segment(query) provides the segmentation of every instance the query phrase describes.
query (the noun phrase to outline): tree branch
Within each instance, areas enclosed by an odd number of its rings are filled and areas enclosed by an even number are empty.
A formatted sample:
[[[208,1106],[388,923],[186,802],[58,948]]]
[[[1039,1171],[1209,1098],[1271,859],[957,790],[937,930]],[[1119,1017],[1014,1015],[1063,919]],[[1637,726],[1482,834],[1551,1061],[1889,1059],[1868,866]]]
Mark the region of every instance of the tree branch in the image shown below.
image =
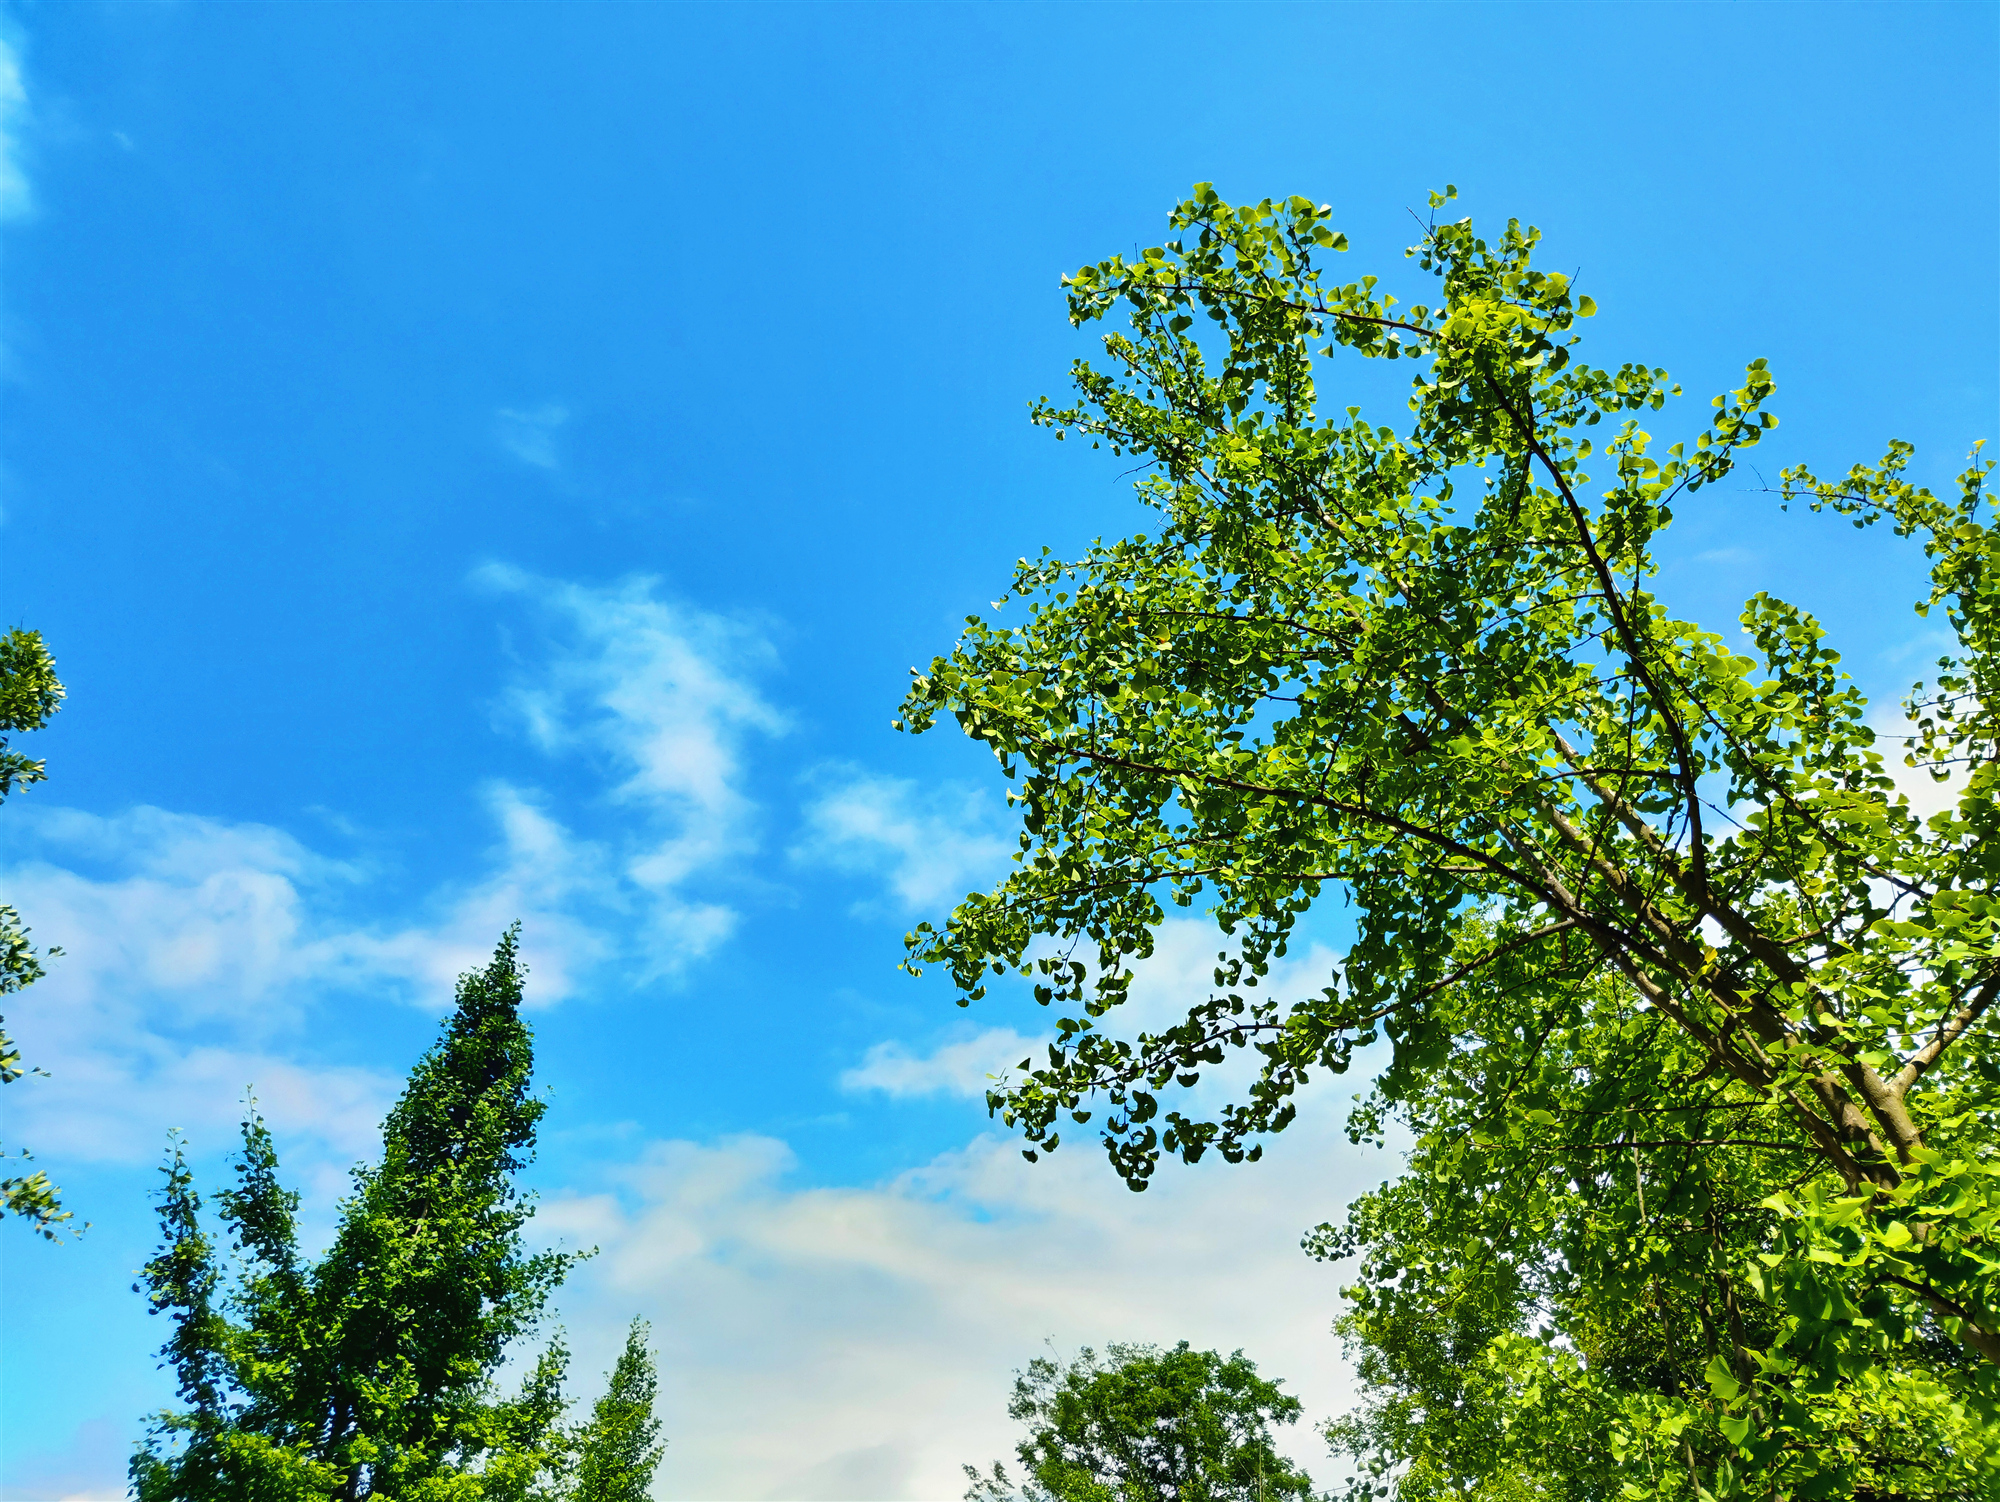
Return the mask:
[[[1971,1001],[1941,1027],[1932,1040],[1907,1061],[1885,1087],[1900,1101],[1923,1073],[1932,1067],[1945,1050],[1979,1020],[2000,993],[2000,973],[1985,984]]]

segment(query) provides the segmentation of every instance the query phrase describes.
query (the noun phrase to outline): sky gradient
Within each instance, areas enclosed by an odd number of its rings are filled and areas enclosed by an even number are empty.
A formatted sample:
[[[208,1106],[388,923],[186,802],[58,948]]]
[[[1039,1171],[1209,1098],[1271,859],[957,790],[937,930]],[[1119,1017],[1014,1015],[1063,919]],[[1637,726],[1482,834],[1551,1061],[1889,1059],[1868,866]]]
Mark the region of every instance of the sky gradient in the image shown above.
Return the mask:
[[[0,1498],[116,1497],[141,1416],[169,1395],[151,1356],[166,1332],[128,1287],[155,1234],[147,1200],[170,1128],[216,1186],[246,1087],[254,1087],[318,1229],[464,970],[521,918],[545,1087],[538,1236],[601,1249],[557,1300],[587,1397],[637,1311],[661,1348],[667,1499],[955,1497],[960,1466],[1009,1453],[1008,1374],[1042,1349],[1126,1339],[1240,1347],[1326,1416],[1347,1398],[1333,1320],[1342,1276],[1300,1255],[1297,1236],[1395,1166],[1344,1141],[1348,1083],[1324,1085],[1261,1165],[1167,1170],[1132,1197],[1085,1142],[1031,1168],[984,1117],[984,1074],[1026,1052],[1044,1020],[1012,993],[960,1013],[943,985],[897,974],[904,930],[1000,875],[1013,841],[991,760],[945,729],[915,741],[889,729],[905,680],[1001,591],[1016,555],[1146,528],[1114,461],[1055,444],[1025,418],[1091,344],[1064,322],[1060,273],[1161,238],[1168,209],[1198,180],[1235,199],[1301,193],[1332,205],[1353,246],[1344,266],[1420,298],[1410,212],[1447,181],[1480,223],[1522,217],[1598,304],[1584,358],[1666,365],[1690,395],[1646,425],[1665,440],[1694,431],[1751,358],[1770,359],[1782,425],[1746,470],[1682,508],[1660,588],[1677,612],[1730,631],[1743,598],[1764,588],[1813,608],[1884,713],[1935,651],[1910,606],[1922,563],[1886,535],[1780,509],[1760,487],[1800,458],[1834,470],[1910,439],[1920,480],[1943,484],[1999,425],[2000,11],[1993,5],[16,6],[0,13],[0,613],[48,636],[71,700],[30,749],[51,780],[0,808],[0,896],[67,955],[7,1012],[9,1029],[49,1075],[7,1086],[5,1146],[31,1145],[91,1231],[57,1248],[0,1226]],[[1193,919],[1170,927],[1140,1006],[1157,1015],[1201,985],[1212,945]],[[1398,421],[1403,396],[1372,368],[1327,401]],[[1341,940],[1330,917],[1280,980],[1318,988]],[[1287,1443],[1324,1480],[1324,1450],[1303,1425]]]

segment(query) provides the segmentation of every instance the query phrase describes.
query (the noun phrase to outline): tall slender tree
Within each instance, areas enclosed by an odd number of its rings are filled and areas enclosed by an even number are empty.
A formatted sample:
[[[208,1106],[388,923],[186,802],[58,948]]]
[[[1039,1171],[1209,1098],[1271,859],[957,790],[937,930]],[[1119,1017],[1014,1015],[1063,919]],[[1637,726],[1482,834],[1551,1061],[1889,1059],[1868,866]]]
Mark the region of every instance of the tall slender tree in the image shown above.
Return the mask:
[[[657,1390],[657,1376],[644,1321],[634,1320],[605,1394],[597,1402],[583,1438],[573,1502],[644,1502],[652,1478],[666,1447],[658,1438],[660,1423],[654,1412]]]
[[[563,1424],[567,1353],[559,1337],[546,1346],[517,1395],[502,1396],[494,1379],[510,1345],[529,1331],[576,1256],[525,1251],[521,1232],[534,1207],[513,1181],[531,1157],[543,1104],[531,1096],[532,1040],[519,1012],[522,982],[517,926],[503,937],[490,964],[461,978],[456,1008],[385,1121],[381,1162],[356,1168],[330,1250],[316,1264],[302,1264],[296,1241],[297,1194],[281,1187],[271,1136],[253,1108],[244,1126],[234,1187],[216,1196],[234,1255],[234,1285],[225,1296],[217,1251],[202,1228],[199,1199],[177,1143],[160,1208],[164,1248],[142,1271],[151,1305],[176,1323],[162,1353],[177,1378],[182,1407],[162,1413],[131,1463],[134,1490],[143,1502],[223,1498],[420,1499],[526,1498],[561,1494],[573,1474],[578,1438]]]

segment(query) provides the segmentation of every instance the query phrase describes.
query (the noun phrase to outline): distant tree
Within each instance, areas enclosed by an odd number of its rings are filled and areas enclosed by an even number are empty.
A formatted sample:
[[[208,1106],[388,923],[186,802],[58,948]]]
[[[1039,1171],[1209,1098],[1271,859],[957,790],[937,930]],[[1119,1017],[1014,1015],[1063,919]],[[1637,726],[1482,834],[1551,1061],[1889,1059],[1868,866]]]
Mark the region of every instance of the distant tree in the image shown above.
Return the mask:
[[[245,1123],[235,1187],[216,1196],[234,1250],[235,1284],[227,1294],[181,1145],[175,1145],[160,1206],[164,1247],[141,1273],[151,1305],[175,1323],[162,1354],[176,1376],[182,1407],[160,1413],[130,1467],[139,1502],[266,1498],[462,1502],[561,1497],[571,1483],[578,1437],[563,1424],[567,1353],[559,1337],[549,1342],[517,1394],[503,1397],[493,1380],[510,1343],[529,1330],[576,1257],[523,1251],[521,1229],[533,1210],[513,1179],[531,1157],[543,1104],[531,1097],[532,1039],[519,1014],[523,973],[512,928],[485,969],[461,978],[455,1011],[384,1122],[381,1162],[356,1168],[330,1251],[314,1265],[301,1262],[296,1243],[297,1194],[280,1187],[271,1135],[253,1109]]]
[[[38,632],[16,628],[0,638],[0,801],[17,789],[45,780],[45,763],[11,748],[9,736],[43,728],[60,707],[65,691],[55,673],[53,660]],[[34,1230],[51,1240],[72,1214],[61,1207],[59,1191],[41,1171],[0,1177],[0,1209],[27,1220]],[[0,905],[0,996],[13,995],[43,976],[44,968],[18,912],[11,905]],[[11,1084],[28,1071],[0,1016],[0,1084]],[[32,1155],[24,1151],[10,1159],[0,1154],[0,1161],[28,1161]]]
[[[1725,527],[1746,502],[1716,489],[1773,426],[1774,375],[1759,358],[1679,442],[1644,430],[1679,391],[1660,368],[1585,364],[1578,343],[1593,300],[1535,261],[1538,232],[1514,220],[1483,236],[1439,194],[1410,256],[1424,275],[1402,302],[1374,275],[1344,281],[1330,209],[1303,197],[1233,205],[1202,183],[1158,244],[1082,267],[1065,279],[1072,324],[1106,323],[1102,358],[1075,364],[1076,401],[1037,406],[1037,421],[1136,467],[1146,531],[1020,562],[1001,605],[914,679],[902,722],[918,732],[948,717],[996,754],[1023,819],[1016,867],[909,938],[909,967],[946,966],[966,1005],[1011,971],[1057,1012],[1051,1047],[988,1093],[1032,1158],[1087,1123],[1135,1190],[1165,1155],[1253,1160],[1323,1078],[1381,1039],[1394,1050],[1351,1122],[1357,1140],[1408,1130],[1407,1173],[1310,1243],[1360,1268],[1350,1323],[1375,1400],[1348,1430],[1383,1485],[1412,1496],[1987,1496],[2000,1486],[2000,517],[1978,451],[1949,488],[1918,485],[1906,442],[1835,477],[1784,470],[1785,498],[1909,540],[1931,571],[1916,606],[1948,644],[1935,673],[1907,696],[1897,758],[1948,806],[1925,814],[1899,785],[1863,696],[1807,611],[1760,591],[1729,622],[1692,623],[1665,598],[1661,535],[1683,508]],[[1118,1010],[1173,909],[1201,907],[1215,924],[1213,988],[1169,1026],[1120,1028]],[[1267,983],[1310,912],[1333,906],[1352,935],[1332,972],[1275,996]],[[1367,359],[1411,374],[1393,424],[1371,421],[1335,389]],[[1227,1102],[1186,1092],[1234,1053],[1256,1076]]]
[[[1008,1414],[1030,1427],[1016,1452],[1024,1473],[1017,1492],[1029,1502],[1278,1502],[1312,1497],[1310,1479],[1275,1450],[1270,1426],[1297,1422],[1300,1401],[1281,1392],[1279,1380],[1261,1378],[1239,1350],[1227,1359],[1213,1351],[1193,1351],[1185,1340],[1170,1350],[1135,1344],[1110,1344],[1102,1361],[1088,1347],[1067,1365],[1039,1357],[1017,1376]],[[1010,1502],[1018,1488],[997,1461],[988,1476],[967,1465],[967,1502]]]
[[[654,1363],[646,1342],[647,1328],[643,1321],[634,1320],[605,1394],[599,1399],[581,1436],[573,1502],[643,1502],[666,1445],[657,1439],[661,1423],[653,1413],[658,1384]]]

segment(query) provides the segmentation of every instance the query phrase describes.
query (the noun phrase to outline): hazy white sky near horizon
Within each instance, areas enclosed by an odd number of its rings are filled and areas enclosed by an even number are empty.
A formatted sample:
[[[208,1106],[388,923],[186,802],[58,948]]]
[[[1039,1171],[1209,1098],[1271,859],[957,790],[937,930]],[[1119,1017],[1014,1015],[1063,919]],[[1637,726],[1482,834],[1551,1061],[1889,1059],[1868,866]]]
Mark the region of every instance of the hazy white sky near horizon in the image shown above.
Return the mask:
[[[1015,994],[960,1013],[942,985],[897,974],[903,931],[1000,873],[1014,836],[990,761],[945,730],[915,742],[888,730],[905,677],[1000,592],[1016,555],[1145,527],[1115,466],[1029,429],[1023,412],[1087,346],[1063,323],[1060,272],[1153,239],[1189,183],[1332,202],[1362,271],[1416,297],[1407,209],[1447,180],[1484,223],[1519,214],[1599,303],[1588,358],[1667,365],[1691,395],[1647,427],[1677,437],[1759,355],[1776,369],[1782,425],[1746,474],[1683,508],[1660,586],[1680,611],[1723,628],[1759,588],[1819,610],[1863,687],[1887,704],[1937,651],[1910,608],[1921,562],[1886,536],[1776,509],[1760,479],[1801,458],[1836,469],[1907,437],[1934,485],[1997,423],[1995,6],[1472,6],[50,7],[0,9],[0,616],[47,633],[72,700],[33,746],[52,779],[0,809],[0,896],[68,954],[7,1015],[44,1078],[7,1087],[6,1146],[31,1145],[92,1231],[58,1248],[1,1226],[0,1498],[115,1497],[144,1412],[168,1396],[132,1275],[154,1238],[147,1200],[168,1129],[184,1131],[211,1186],[253,1085],[318,1229],[463,970],[524,921],[546,1116],[538,1236],[599,1249],[558,1300],[587,1396],[634,1312],[654,1322],[670,1443],[661,1498],[940,1499],[1009,1447],[1008,1374],[1042,1349],[1136,1339],[1242,1348],[1326,1416],[1349,1397],[1332,1322],[1341,1276],[1298,1252],[1298,1235],[1395,1167],[1343,1137],[1351,1081],[1323,1082],[1261,1165],[1166,1169],[1146,1196],[1124,1192],[1086,1140],[1030,1167],[983,1113],[984,1076],[1033,1045],[1046,1021]],[[1192,918],[1167,929],[1141,1004],[1162,1011],[1201,984],[1213,945]],[[1330,916],[1278,981],[1317,988],[1340,941]],[[1340,397],[1394,422],[1403,398],[1373,370]],[[1290,1445],[1320,1475],[1326,1458],[1305,1424]]]

